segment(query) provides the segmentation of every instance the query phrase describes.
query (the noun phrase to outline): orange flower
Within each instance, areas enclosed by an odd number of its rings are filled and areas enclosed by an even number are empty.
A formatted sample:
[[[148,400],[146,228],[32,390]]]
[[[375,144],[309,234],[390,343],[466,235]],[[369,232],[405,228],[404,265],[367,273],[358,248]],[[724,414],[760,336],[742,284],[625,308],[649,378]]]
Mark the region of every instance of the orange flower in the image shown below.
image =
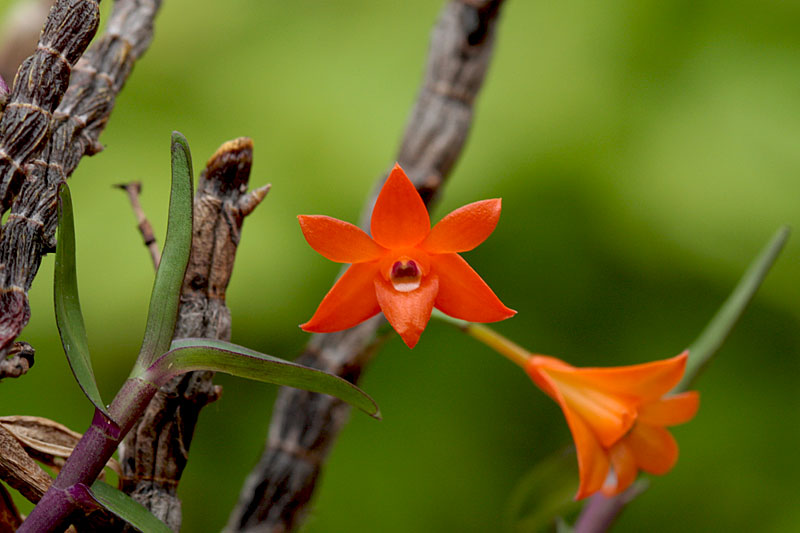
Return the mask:
[[[693,391],[663,397],[681,380],[689,352],[684,353],[669,359],[631,366],[600,368],[576,368],[552,357],[534,355],[525,362],[525,370],[539,387],[559,404],[566,418],[576,446],[580,477],[580,485],[575,499],[581,499],[600,490],[607,496],[618,494],[630,486],[640,470],[655,474],[665,474],[674,466],[678,456],[678,445],[665,427],[687,422],[694,417],[699,405],[699,393]],[[614,476],[608,476],[612,468]]]
[[[307,332],[331,332],[350,328],[382,311],[390,323],[408,346],[413,348],[429,320],[433,307],[453,317],[474,322],[493,322],[512,317],[516,312],[506,307],[480,277],[457,253],[474,249],[491,234],[500,218],[501,199],[484,200],[464,206],[447,215],[431,230],[427,209],[417,191],[400,166],[395,164],[376,201],[371,220],[372,239],[357,226],[326,216],[298,216],[302,231],[310,246],[331,261],[352,264],[324,298],[311,319],[300,327]]]

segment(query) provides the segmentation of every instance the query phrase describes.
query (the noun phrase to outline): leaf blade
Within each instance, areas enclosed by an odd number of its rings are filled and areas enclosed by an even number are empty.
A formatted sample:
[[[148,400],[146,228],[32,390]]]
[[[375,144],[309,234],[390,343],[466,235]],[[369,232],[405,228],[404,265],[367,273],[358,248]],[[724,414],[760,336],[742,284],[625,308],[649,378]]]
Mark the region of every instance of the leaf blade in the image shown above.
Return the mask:
[[[223,341],[198,338],[190,338],[173,341],[171,349],[156,361],[147,371],[149,379],[159,385],[175,376],[186,372],[198,370],[211,370],[274,384],[293,387],[334,396],[365,412],[375,418],[380,418],[379,408],[372,398],[352,383],[332,374],[255,351],[248,348]]]
[[[190,254],[192,238],[193,192],[192,164],[191,155],[187,141],[180,132],[173,132],[171,143],[171,163],[172,167],[168,227],[163,251],[153,286],[144,338],[134,373],[150,366],[153,361],[169,349],[178,315],[181,289]]]
[[[88,340],[80,304],[76,268],[74,220],[70,190],[65,182],[59,192],[57,242],[54,275],[54,303],[56,322],[63,348],[74,376],[80,387],[91,403],[107,417],[111,419],[100,394],[93,371],[88,345]]]
[[[689,347],[689,357],[684,375],[680,383],[675,387],[676,392],[686,390],[691,386],[693,382],[721,346],[750,302],[782,250],[790,234],[789,226],[782,226],[775,233],[767,244],[750,264],[736,286],[697,338]]]
[[[141,504],[123,492],[99,480],[93,483],[89,492],[93,499],[104,508],[140,531],[151,533],[172,533],[171,529],[163,522],[156,517]]]

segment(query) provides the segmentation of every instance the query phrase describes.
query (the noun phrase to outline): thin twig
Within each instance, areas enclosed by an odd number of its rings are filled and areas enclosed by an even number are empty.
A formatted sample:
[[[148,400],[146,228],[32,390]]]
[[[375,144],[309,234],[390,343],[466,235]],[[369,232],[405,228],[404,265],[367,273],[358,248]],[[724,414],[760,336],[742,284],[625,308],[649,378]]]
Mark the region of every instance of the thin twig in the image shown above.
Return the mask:
[[[461,152],[471,124],[474,103],[489,64],[501,0],[453,0],[446,5],[433,32],[425,76],[421,90],[411,115],[397,159],[414,182],[426,204],[430,205]],[[349,414],[349,407],[332,397],[281,387],[274,408],[267,442],[262,457],[246,481],[226,528],[230,531],[288,531],[297,527],[305,514],[326,457]],[[351,329],[335,333],[314,335],[297,362],[337,374],[353,382],[357,381],[373,354],[372,341],[383,317],[377,316]],[[385,176],[377,184],[362,217],[364,227]]]
[[[0,122],[0,160],[4,149],[8,157],[0,162],[0,192],[7,196],[20,185],[13,180],[19,177],[23,163],[25,179],[13,202],[9,216],[0,236],[0,354],[6,349],[27,324],[30,314],[27,293],[37,272],[43,256],[55,247],[57,191],[60,184],[73,173],[83,155],[91,155],[103,149],[97,140],[108,120],[117,95],[127,79],[135,62],[146,50],[152,37],[154,19],[162,0],[116,0],[103,36],[92,45],[86,54],[72,69],[71,79],[68,71],[41,79],[25,76],[26,83],[16,83],[9,103]],[[69,19],[58,18],[60,0],[48,19],[41,42],[50,47],[25,61],[19,72],[31,72],[30,61],[62,61],[49,51],[66,39],[64,35],[44,39],[51,33],[50,26],[69,30]],[[41,103],[37,111],[22,106],[21,87],[28,87],[35,96],[28,99],[41,102],[41,94],[58,93],[56,85],[63,84],[65,89],[69,78],[69,87],[51,119],[40,125]],[[88,0],[63,0],[74,8],[63,12],[73,17],[78,7],[93,3]],[[12,126],[22,120],[26,126],[9,132],[5,126],[7,119]],[[67,57],[74,61],[80,54],[71,49]],[[87,30],[82,30],[80,42],[90,37]]]
[[[125,191],[128,195],[131,206],[137,221],[137,226],[142,236],[144,244],[148,248],[155,269],[157,269],[160,262],[161,254],[151,225],[144,212],[139,200],[142,186],[141,182],[136,181],[132,182],[114,185],[114,186]]]
[[[248,138],[240,138],[223,144],[210,159],[200,177],[194,203],[193,238],[191,254],[182,289],[181,302],[174,338],[199,337],[230,340],[231,316],[225,302],[225,292],[229,282],[244,219],[263,199],[269,189],[269,185],[247,192],[252,156],[252,141]],[[123,488],[176,532],[181,526],[181,504],[176,494],[179,481],[186,464],[195,426],[201,409],[220,395],[221,390],[212,383],[213,372],[193,372],[172,380],[161,388],[121,446],[120,457],[124,472]]]

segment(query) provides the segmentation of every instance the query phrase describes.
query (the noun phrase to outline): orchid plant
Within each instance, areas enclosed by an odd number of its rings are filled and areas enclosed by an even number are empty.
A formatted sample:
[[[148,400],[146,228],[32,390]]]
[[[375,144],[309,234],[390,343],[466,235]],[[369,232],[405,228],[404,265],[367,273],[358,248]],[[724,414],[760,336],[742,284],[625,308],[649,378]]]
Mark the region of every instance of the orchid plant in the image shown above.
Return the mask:
[[[409,348],[416,346],[432,315],[452,323],[521,367],[538,387],[559,405],[574,439],[580,481],[575,500],[601,493],[610,499],[632,486],[639,471],[665,475],[677,462],[678,446],[666,427],[692,420],[699,407],[699,393],[684,390],[689,351],[669,359],[623,367],[577,368],[557,358],[531,353],[479,323],[508,319],[514,315],[459,254],[481,244],[497,226],[501,209],[501,199],[481,200],[453,211],[431,229],[427,211],[416,189],[398,164],[393,167],[377,199],[371,221],[371,237],[354,225],[330,217],[310,215],[298,216],[304,237],[315,250],[332,261],[351,264],[302,328],[316,333],[345,330],[381,312]],[[172,185],[167,239],[155,279],[143,345],[128,379],[109,407],[102,400],[93,374],[77,288],[74,229],[70,193],[66,184],[61,187],[54,291],[57,322],[65,352],[78,383],[95,408],[95,417],[52,485],[18,531],[54,531],[65,526],[74,512],[103,508],[142,531],[169,530],[136,501],[97,478],[160,385],[180,374],[194,370],[210,370],[334,395],[378,419],[380,412],[372,399],[355,386],[339,377],[222,341],[203,339],[172,340],[181,286],[190,251],[192,228],[192,163],[187,141],[177,131],[172,138]],[[783,229],[761,255],[705,335],[711,337],[693,360],[693,374],[709,358],[732,326],[777,255],[787,235]]]
[[[638,494],[641,474],[666,475],[678,464],[679,445],[668,428],[692,421],[700,407],[700,393],[693,389],[696,377],[722,344],[778,256],[788,236],[788,229],[781,228],[760,254],[714,318],[688,349],[673,357],[657,360],[647,354],[638,365],[616,366],[612,356],[604,366],[577,367],[561,359],[525,349],[484,324],[510,319],[518,313],[506,305],[460,254],[471,251],[488,239],[499,223],[503,200],[496,198],[475,201],[450,212],[432,227],[427,206],[400,164],[393,165],[374,204],[368,232],[348,222],[322,215],[298,215],[300,229],[309,246],[328,260],[348,266],[301,328],[314,334],[345,331],[381,314],[408,349],[426,350],[421,336],[432,318],[448,323],[515,364],[552,403],[543,403],[542,409],[560,409],[573,441],[568,461],[577,474],[560,462],[548,470],[536,470],[542,485],[555,494],[553,479],[569,479],[571,501],[551,502],[542,497],[527,509],[520,506],[513,512],[524,517],[543,516],[547,526],[556,521],[566,530],[572,529],[563,519],[578,505],[584,505],[573,529],[578,532],[593,531]],[[127,379],[110,404],[104,400],[95,379],[78,291],[75,235],[71,193],[65,181],[60,185],[54,283],[55,316],[64,351],[76,381],[95,410],[85,434],[76,436],[56,477],[18,530],[23,532],[62,531],[79,515],[108,514],[143,532],[165,532],[171,530],[131,497],[102,480],[105,467],[114,464],[113,455],[162,385],[188,371],[207,370],[332,396],[380,420],[378,404],[356,385],[340,376],[224,341],[201,338],[174,339],[181,294],[192,245],[193,223],[193,166],[187,140],[175,131],[171,140],[171,190],[167,235],[153,285],[142,345]],[[0,76],[0,110],[10,91]],[[527,519],[527,526],[513,529],[531,531],[543,523]],[[67,61],[58,50],[39,47],[61,61]],[[485,32],[471,31],[470,38],[482,40]],[[511,294],[502,297],[517,308]]]
[[[501,210],[501,199],[481,200],[453,211],[431,229],[428,213],[416,189],[399,165],[395,165],[379,193],[371,219],[371,237],[354,225],[327,216],[299,215],[303,236],[316,251],[332,261],[352,264],[321,302],[311,319],[300,327],[309,332],[331,332],[347,329],[381,312],[409,348],[416,346],[432,315],[452,323],[517,364],[561,409],[574,439],[580,480],[575,500],[599,493],[612,498],[632,486],[639,471],[665,475],[677,462],[678,446],[666,427],[692,420],[699,407],[699,394],[680,387],[691,352],[664,360],[622,367],[577,368],[557,358],[531,353],[479,323],[508,319],[514,315],[458,253],[478,247],[496,228]],[[57,322],[65,353],[78,383],[95,408],[95,416],[53,483],[18,531],[55,531],[67,524],[74,512],[103,508],[143,531],[169,530],[135,501],[97,478],[160,385],[180,374],[195,370],[210,370],[334,395],[378,419],[379,411],[373,400],[354,385],[339,377],[222,341],[203,339],[172,340],[181,286],[189,257],[192,231],[192,165],[188,143],[177,131],[172,138],[172,184],[167,237],[155,280],[142,347],[127,381],[109,406],[104,403],[94,378],[77,289],[75,241],[70,193],[66,183],[61,187],[54,291]],[[712,355],[752,295],[786,239],[785,229],[769,245],[709,330],[713,341],[694,358],[693,372]]]

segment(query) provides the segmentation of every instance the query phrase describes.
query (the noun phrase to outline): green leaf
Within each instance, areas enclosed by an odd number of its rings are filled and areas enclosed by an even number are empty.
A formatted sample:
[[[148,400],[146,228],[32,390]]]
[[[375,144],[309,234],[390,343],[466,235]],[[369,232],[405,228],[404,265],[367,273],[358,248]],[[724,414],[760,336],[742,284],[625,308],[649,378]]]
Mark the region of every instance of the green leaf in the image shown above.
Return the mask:
[[[758,289],[787,241],[790,231],[787,225],[778,229],[770,241],[752,262],[730,295],[695,341],[689,346],[689,356],[685,373],[683,378],[676,388],[676,391],[686,390],[711,359],[723,343]]]
[[[110,418],[97,386],[91,362],[86,331],[80,305],[77,281],[74,223],[71,196],[69,188],[66,183],[61,186],[59,199],[57,241],[54,280],[54,304],[56,321],[63,347],[72,371],[81,389],[94,406]]]
[[[573,501],[578,489],[578,468],[574,448],[571,447],[544,459],[521,479],[513,490],[505,511],[505,530],[516,533],[523,533],[543,531],[551,529],[558,519],[574,512],[580,507],[580,502]]]
[[[350,382],[332,374],[278,358],[227,342],[217,340],[197,338],[175,340],[170,350],[157,360],[148,370],[144,378],[160,386],[173,377],[190,371],[205,370],[227,373],[235,376],[327,394],[338,398],[376,418],[380,418],[378,406],[371,397]]]
[[[193,194],[191,154],[186,139],[178,132],[173,132],[171,147],[172,175],[168,225],[163,252],[153,287],[144,338],[134,375],[150,366],[153,361],[169,349],[177,319],[181,289],[191,250]]]
[[[91,496],[103,507],[138,530],[147,533],[173,533],[167,525],[152,514],[142,505],[123,492],[99,480],[93,483],[90,492]]]

